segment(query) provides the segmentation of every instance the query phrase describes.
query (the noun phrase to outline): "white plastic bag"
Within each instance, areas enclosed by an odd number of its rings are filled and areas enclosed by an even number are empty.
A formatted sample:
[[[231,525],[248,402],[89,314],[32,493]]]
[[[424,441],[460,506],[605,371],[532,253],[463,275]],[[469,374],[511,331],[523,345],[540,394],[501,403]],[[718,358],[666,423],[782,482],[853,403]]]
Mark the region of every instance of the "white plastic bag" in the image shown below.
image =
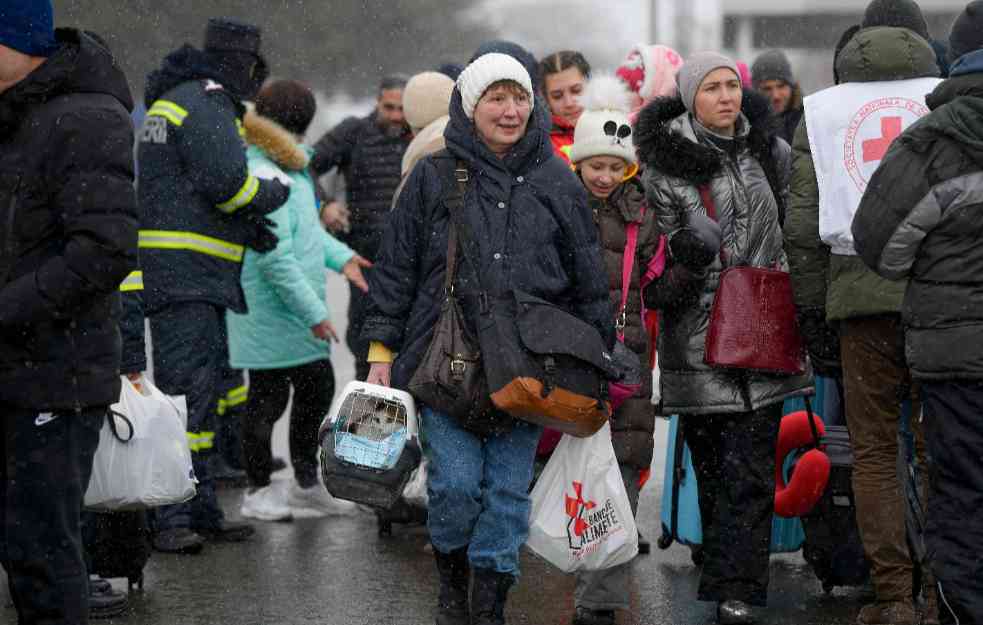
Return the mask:
[[[527,546],[535,553],[564,572],[605,569],[628,562],[638,554],[638,536],[635,522],[611,441],[610,424],[606,425],[590,438],[577,438],[564,435],[533,490],[530,530]]]
[[[428,462],[425,456],[421,461],[420,465],[413,472],[403,492],[403,497],[406,502],[425,509],[428,505],[427,481],[428,467]]]
[[[126,376],[122,376],[122,388],[120,402],[112,406],[100,432],[100,441],[94,458],[92,474],[83,505],[90,510],[107,511],[143,509],[184,502],[196,496],[196,484],[186,432],[187,410],[184,396],[173,398],[164,394],[144,378],[139,391]]]

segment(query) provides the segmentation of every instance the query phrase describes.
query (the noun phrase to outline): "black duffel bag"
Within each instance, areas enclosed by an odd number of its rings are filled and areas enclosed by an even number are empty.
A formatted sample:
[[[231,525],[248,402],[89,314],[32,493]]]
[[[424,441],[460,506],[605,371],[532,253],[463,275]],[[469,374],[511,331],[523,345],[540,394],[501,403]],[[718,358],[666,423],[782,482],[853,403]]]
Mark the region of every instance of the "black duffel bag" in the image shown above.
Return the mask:
[[[479,340],[485,355],[485,370],[492,403],[499,409],[514,417],[578,437],[587,437],[597,432],[609,418],[608,383],[620,375],[600,334],[593,326],[550,302],[516,290],[502,297],[486,300],[478,324]]]

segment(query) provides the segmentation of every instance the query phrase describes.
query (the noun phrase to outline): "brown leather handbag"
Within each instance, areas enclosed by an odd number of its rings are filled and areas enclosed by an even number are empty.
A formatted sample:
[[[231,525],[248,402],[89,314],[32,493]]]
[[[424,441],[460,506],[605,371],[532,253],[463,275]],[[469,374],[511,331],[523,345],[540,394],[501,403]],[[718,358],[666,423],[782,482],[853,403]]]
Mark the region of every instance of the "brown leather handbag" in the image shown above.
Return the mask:
[[[490,399],[482,357],[477,339],[465,324],[458,299],[454,292],[454,284],[459,263],[458,229],[454,215],[462,209],[469,173],[465,163],[458,161],[453,177],[451,193],[444,201],[449,211],[447,266],[444,284],[444,299],[440,315],[430,344],[406,388],[414,397],[432,409],[455,418],[464,427],[477,433],[488,434],[505,428],[504,416],[495,414]]]
[[[806,353],[798,325],[790,277],[788,273],[777,269],[741,266],[726,268],[722,273],[711,311],[705,346],[704,362],[713,367],[750,370],[783,375],[800,375],[806,371]],[[716,208],[708,187],[700,187],[700,195],[709,217],[717,221]]]

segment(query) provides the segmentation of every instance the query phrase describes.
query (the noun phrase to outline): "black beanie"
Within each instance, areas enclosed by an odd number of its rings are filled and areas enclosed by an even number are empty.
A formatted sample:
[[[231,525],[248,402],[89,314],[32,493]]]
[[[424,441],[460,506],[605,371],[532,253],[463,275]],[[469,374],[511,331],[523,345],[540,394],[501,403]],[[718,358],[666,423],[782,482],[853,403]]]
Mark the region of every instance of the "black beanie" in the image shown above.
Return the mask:
[[[210,18],[206,28],[204,49],[209,52],[242,52],[255,55],[259,54],[261,38],[261,32],[259,28],[253,25],[226,18]]]
[[[983,48],[983,0],[975,0],[970,2],[956,19],[952,26],[949,38],[949,60],[953,61],[970,52]]]
[[[873,0],[867,7],[860,28],[867,28],[879,26],[902,27],[913,31],[927,41],[931,40],[925,18],[918,4],[912,0]]]

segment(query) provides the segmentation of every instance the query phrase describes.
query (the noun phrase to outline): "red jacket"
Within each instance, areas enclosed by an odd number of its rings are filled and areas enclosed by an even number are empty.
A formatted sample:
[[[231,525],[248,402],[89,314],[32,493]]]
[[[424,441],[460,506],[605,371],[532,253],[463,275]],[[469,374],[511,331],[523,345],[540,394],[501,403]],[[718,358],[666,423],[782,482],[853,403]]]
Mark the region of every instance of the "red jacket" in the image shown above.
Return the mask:
[[[550,139],[555,153],[570,164],[570,149],[574,142],[574,126],[570,124],[567,120],[556,115],[552,115],[552,121],[553,125],[550,131]]]

